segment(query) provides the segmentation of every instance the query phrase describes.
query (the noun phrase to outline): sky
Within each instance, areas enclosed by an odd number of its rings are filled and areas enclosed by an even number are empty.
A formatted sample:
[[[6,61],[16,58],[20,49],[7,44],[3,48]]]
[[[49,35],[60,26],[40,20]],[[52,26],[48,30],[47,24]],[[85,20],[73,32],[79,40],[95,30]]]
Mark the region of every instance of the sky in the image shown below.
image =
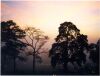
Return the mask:
[[[66,21],[70,21],[78,27],[76,28],[79,28],[82,34],[84,34],[88,35],[88,37],[89,43],[93,42],[97,42],[97,41],[100,37],[100,1],[37,1],[33,0],[35,1],[2,1],[1,4],[1,21],[13,20],[19,25],[22,27],[26,26],[32,26],[40,29],[45,32],[44,33],[50,37],[51,41],[58,35],[58,28],[60,25],[62,23]]]

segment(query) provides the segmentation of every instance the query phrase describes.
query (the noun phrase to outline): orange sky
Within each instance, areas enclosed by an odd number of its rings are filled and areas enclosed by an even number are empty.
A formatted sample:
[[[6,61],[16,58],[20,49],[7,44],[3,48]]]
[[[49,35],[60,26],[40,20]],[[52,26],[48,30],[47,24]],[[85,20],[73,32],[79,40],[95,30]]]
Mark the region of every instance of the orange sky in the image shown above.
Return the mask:
[[[65,21],[70,21],[74,23],[81,31],[81,33],[88,35],[89,42],[96,42],[100,36],[100,1],[2,1],[1,4],[1,10],[2,8],[1,15],[1,20],[7,20],[11,19],[13,20],[22,26],[28,25],[29,26],[33,26],[40,29],[45,32],[45,34],[49,35],[50,38],[53,39],[57,36],[58,32],[58,27],[60,26],[59,24],[64,22]]]

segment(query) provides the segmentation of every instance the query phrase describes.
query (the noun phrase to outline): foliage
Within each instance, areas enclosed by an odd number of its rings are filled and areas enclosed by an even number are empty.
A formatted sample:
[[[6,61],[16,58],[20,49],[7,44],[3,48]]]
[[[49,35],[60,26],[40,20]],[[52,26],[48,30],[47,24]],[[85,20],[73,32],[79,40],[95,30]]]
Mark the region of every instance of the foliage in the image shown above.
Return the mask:
[[[84,49],[87,49],[88,47],[88,43],[87,36],[82,34],[80,34],[80,31],[73,23],[69,22],[65,22],[61,24],[60,23],[59,32],[59,33],[56,39],[55,38],[56,43],[53,44],[51,50],[49,52],[49,56],[51,56],[51,63],[54,68],[58,62],[59,64],[59,62],[63,64],[61,65],[64,65],[65,70],[66,68],[66,66],[68,62],[72,62],[72,64],[75,60],[80,67],[81,65],[81,63],[86,61],[86,57],[84,53],[83,54]]]
[[[19,26],[16,26],[18,25],[14,22],[12,21],[14,20],[10,20],[8,21],[4,22],[6,21],[1,22],[1,39],[2,45],[1,50],[2,56],[2,62],[6,61],[5,62],[7,61],[3,59],[5,56],[7,60],[7,56],[13,57],[11,58],[14,59],[14,68],[16,65],[15,66],[16,61],[16,58],[22,58],[18,56],[20,55],[18,55],[22,50],[23,52],[23,50],[26,46],[27,45],[23,43],[20,39],[23,39],[21,38],[25,37],[25,31],[19,28]],[[4,64],[1,65],[4,66]],[[9,63],[4,63],[7,64]]]

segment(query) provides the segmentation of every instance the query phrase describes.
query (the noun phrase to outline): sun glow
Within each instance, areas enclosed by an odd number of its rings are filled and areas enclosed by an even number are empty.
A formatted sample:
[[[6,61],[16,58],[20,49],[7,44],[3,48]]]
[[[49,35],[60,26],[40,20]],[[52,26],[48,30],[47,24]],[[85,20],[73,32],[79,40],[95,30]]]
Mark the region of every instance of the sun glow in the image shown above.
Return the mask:
[[[2,1],[1,5],[2,7],[2,12],[1,10],[2,16],[1,15],[2,21],[5,20],[13,19],[15,21],[20,25],[23,27],[27,25],[28,26],[32,26],[40,29],[46,33],[52,39],[53,39],[57,36],[58,32],[58,28],[62,22],[63,23],[65,21],[70,21],[74,23],[81,31],[81,33],[88,35],[89,42],[96,42],[99,37],[100,39],[100,29],[99,31],[100,25],[100,19],[99,15],[100,11],[100,2],[94,1],[82,1],[84,2],[78,1],[73,2],[71,1],[15,1],[17,2],[11,1]]]

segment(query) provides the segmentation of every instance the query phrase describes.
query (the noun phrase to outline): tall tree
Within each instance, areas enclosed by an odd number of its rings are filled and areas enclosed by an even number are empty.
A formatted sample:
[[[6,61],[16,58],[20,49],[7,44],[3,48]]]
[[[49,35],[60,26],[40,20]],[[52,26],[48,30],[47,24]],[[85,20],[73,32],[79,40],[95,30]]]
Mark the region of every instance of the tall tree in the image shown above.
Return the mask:
[[[6,21],[1,22],[1,39],[2,45],[1,43],[2,47],[1,49],[2,61],[2,65],[3,69],[7,69],[3,67],[5,62],[6,65],[7,64],[9,63],[6,63],[6,60],[9,60],[7,59],[9,55],[12,59],[13,58],[14,63],[13,61],[14,65],[14,71],[15,73],[16,65],[16,58],[20,58],[19,55],[20,51],[23,50],[24,47],[26,47],[26,43],[25,45],[20,39],[23,39],[21,38],[25,37],[25,33],[21,28],[20,30],[19,26],[16,26],[18,25],[14,22],[12,21],[14,20],[10,20],[8,21],[4,22]]]
[[[79,62],[80,64],[80,61],[83,61],[81,60],[85,61],[85,56],[83,52],[84,48],[87,48],[88,44],[87,36],[82,34],[80,34],[80,30],[71,22],[65,22],[61,24],[60,23],[59,32],[59,33],[55,40],[57,42],[53,44],[49,54],[50,55],[52,59],[51,60],[51,64],[54,66],[56,66],[56,63],[60,61],[59,60],[61,61],[64,66],[65,70],[66,68],[66,64],[67,66],[68,61],[73,62],[73,61],[77,61],[77,62],[80,66]]]
[[[24,41],[29,47],[33,48],[31,49],[33,50],[28,53],[31,55],[33,55],[33,73],[35,71],[35,67],[36,57],[40,58],[39,57],[39,54],[42,53],[46,53],[44,50],[43,46],[44,46],[48,39],[48,36],[43,35],[43,32],[39,30],[41,29],[37,29],[33,27],[26,27],[25,30],[26,34],[26,38],[25,36]],[[40,51],[41,50],[43,51]]]

